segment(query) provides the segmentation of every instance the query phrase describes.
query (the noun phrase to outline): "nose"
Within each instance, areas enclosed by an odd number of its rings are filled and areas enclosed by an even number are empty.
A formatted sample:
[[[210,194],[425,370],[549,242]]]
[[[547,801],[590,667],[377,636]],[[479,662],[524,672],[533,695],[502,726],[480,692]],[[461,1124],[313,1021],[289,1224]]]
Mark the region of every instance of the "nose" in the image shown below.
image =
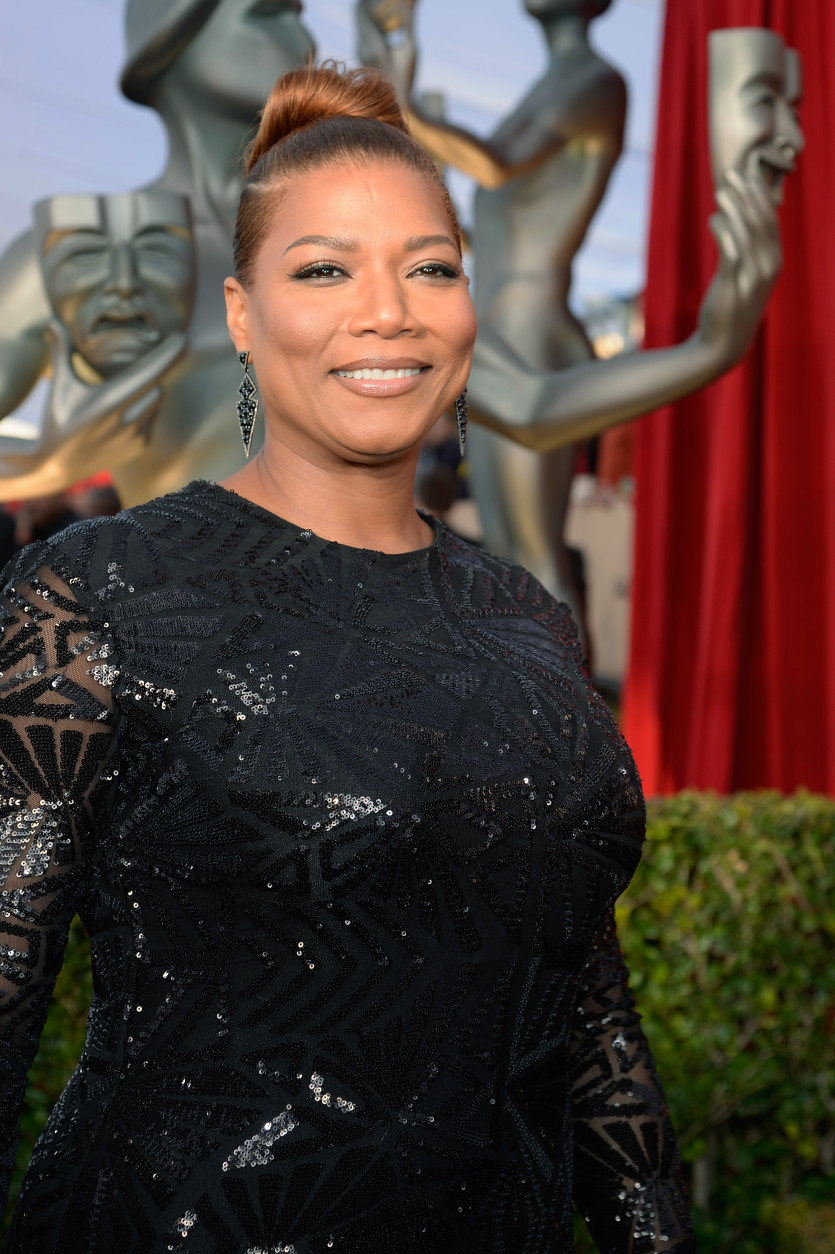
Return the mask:
[[[396,275],[381,270],[366,275],[357,281],[353,292],[354,304],[348,327],[349,332],[354,335],[375,334],[385,339],[392,339],[401,335],[418,333],[420,325],[404,284]]]
[[[114,246],[111,257],[109,280],[104,290],[117,293],[121,296],[129,296],[135,293],[140,287],[133,251],[128,243],[122,242]]]
[[[777,142],[789,146],[797,155],[805,149],[805,138],[794,110],[785,99],[781,99],[779,103],[775,138]]]

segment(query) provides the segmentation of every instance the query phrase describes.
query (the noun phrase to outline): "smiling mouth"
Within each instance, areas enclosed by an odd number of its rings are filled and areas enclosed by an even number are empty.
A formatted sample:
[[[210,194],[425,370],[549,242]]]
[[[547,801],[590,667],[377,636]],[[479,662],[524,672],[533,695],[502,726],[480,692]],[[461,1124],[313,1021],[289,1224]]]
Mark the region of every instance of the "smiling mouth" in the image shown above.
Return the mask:
[[[425,371],[429,367],[416,367],[412,368],[383,369],[379,368],[365,368],[353,370],[336,370],[332,372],[338,377],[359,380],[367,380],[380,381],[416,377]]]
[[[796,168],[796,155],[793,150],[780,148],[771,146],[759,153],[759,159],[765,173],[774,181],[794,172]]]

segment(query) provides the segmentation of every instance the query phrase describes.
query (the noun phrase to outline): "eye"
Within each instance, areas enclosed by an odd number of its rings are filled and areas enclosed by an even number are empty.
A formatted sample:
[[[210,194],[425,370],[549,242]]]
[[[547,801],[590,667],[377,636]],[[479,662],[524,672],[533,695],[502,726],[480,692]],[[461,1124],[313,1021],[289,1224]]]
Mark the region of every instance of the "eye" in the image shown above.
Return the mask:
[[[92,244],[76,248],[66,254],[62,264],[74,264],[78,263],[83,264],[94,262],[100,259],[107,251],[107,246],[103,245],[99,246]]]
[[[424,263],[411,273],[415,275],[423,277],[453,279],[460,277],[462,271],[460,267],[453,267],[447,263],[437,262]]]
[[[327,281],[344,277],[348,277],[347,272],[344,268],[336,263],[322,262],[307,266],[292,274],[291,278],[298,281]]]

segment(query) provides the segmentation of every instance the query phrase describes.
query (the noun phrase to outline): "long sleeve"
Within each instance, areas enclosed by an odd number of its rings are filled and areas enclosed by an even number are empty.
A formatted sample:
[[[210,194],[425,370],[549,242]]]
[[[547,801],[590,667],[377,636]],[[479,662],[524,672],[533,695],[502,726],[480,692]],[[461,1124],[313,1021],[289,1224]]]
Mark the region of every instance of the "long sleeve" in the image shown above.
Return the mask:
[[[628,985],[628,974],[617,938],[612,916],[592,951],[576,1006],[569,1065],[575,1150],[575,1198],[601,1254],[693,1254],[697,1251],[676,1141],[656,1069]]]
[[[0,1192],[4,1201],[16,1146],[20,1103],[63,955],[69,926],[84,892],[93,840],[90,798],[113,740],[113,709],[110,689],[115,673],[103,627],[84,611],[70,585],[79,583],[70,575],[61,576],[36,549],[22,553],[0,600],[0,993]]]

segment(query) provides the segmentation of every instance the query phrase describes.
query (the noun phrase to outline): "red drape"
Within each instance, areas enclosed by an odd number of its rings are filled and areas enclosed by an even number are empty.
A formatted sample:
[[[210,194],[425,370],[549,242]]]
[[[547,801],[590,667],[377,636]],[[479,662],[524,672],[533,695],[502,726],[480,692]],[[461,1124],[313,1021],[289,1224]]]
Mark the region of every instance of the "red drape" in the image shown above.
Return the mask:
[[[636,459],[637,505],[631,658],[625,700],[625,727],[649,794],[691,786],[727,791],[762,786],[835,791],[835,248],[835,0],[667,0],[646,297],[647,347],[668,345],[690,334],[717,255],[706,224],[713,207],[706,118],[707,32],[713,28],[768,25],[802,53],[805,89],[801,117],[807,143],[798,172],[788,180],[782,218],[786,261],[763,328],[747,359],[715,385],[646,419],[640,426]]]

